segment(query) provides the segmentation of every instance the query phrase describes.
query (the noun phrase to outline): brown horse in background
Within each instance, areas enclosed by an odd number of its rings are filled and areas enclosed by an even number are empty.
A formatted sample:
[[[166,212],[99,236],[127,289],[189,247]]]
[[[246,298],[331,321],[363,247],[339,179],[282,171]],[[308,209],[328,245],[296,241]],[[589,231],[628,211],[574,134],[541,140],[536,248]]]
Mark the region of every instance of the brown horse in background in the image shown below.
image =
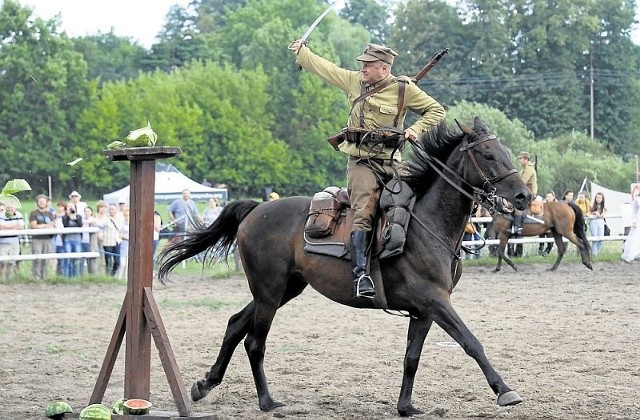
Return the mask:
[[[522,236],[538,236],[549,231],[553,236],[558,251],[556,261],[549,270],[553,271],[557,269],[566,251],[566,246],[562,238],[565,237],[578,247],[583,264],[592,270],[590,244],[586,236],[584,218],[581,210],[574,203],[565,203],[551,202],[544,204],[542,219],[545,223],[529,223],[525,221],[522,225]],[[493,227],[495,238],[500,240],[497,251],[498,261],[494,272],[501,271],[502,259],[517,272],[516,266],[505,253],[507,243],[511,236],[512,218],[496,212],[493,219]]]

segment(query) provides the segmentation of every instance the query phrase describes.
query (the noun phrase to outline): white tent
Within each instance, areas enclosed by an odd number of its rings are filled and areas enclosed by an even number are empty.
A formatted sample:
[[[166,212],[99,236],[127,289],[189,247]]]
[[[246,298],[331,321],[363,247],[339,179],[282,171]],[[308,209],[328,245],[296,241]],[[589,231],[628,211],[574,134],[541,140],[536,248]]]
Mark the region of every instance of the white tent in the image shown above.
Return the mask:
[[[600,192],[605,196],[605,205],[608,211],[607,224],[611,230],[611,234],[615,236],[624,234],[624,227],[630,225],[631,207],[631,196],[630,191],[626,192],[621,192],[613,190],[597,184],[592,181],[589,181],[590,187],[589,195],[591,204],[595,195]]]
[[[213,197],[217,198],[222,202],[228,201],[228,190],[223,188],[212,188],[198,183],[192,180],[177,170],[173,165],[156,162],[155,185],[155,202],[170,202],[182,196],[182,191],[188,188],[191,192],[191,198],[195,201],[205,201]],[[104,195],[103,198],[108,204],[117,204],[122,197],[129,203],[130,191],[129,185],[121,189]]]

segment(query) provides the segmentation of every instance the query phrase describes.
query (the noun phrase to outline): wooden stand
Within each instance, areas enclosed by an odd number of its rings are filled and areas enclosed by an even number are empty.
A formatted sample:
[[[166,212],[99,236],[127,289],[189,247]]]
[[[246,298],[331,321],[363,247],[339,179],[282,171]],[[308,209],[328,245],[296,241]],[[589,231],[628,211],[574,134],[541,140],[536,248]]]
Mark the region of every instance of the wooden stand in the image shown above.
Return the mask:
[[[150,367],[151,335],[154,340],[178,410],[179,417],[166,413],[152,413],[146,416],[113,416],[114,419],[137,418],[170,419],[181,418],[216,419],[218,416],[204,415],[192,415],[192,407],[173,353],[159,310],[152,293],[153,275],[153,229],[155,188],[155,160],[176,156],[181,153],[179,147],[141,147],[113,150],[108,150],[104,152],[111,161],[130,161],[130,220],[127,292],[100,372],[90,400],[90,404],[101,403],[126,331],[125,375],[124,380],[124,397],[128,399],[135,398],[150,400]]]

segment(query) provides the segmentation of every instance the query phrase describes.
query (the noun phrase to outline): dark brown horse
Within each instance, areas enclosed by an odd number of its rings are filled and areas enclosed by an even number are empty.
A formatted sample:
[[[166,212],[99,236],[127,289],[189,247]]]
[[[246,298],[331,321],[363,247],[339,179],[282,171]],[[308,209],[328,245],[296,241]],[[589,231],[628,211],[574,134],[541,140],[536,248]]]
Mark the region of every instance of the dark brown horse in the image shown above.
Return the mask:
[[[566,203],[550,202],[544,204],[542,219],[544,223],[531,222],[522,224],[522,236],[537,236],[548,232],[552,233],[557,249],[557,258],[550,270],[553,271],[557,269],[567,249],[563,240],[564,236],[578,247],[583,264],[592,270],[590,244],[586,236],[584,218],[581,210],[574,203]],[[512,219],[498,212],[493,218],[493,228],[495,237],[500,241],[497,251],[498,262],[494,272],[501,271],[502,259],[517,272],[517,268],[513,262],[505,253],[506,246],[511,234]]]
[[[413,210],[403,254],[380,262],[388,308],[410,313],[403,378],[397,408],[401,416],[409,416],[422,413],[412,405],[413,384],[424,343],[433,321],[449,334],[478,364],[501,406],[518,404],[523,400],[503,380],[489,362],[480,343],[463,322],[450,304],[450,295],[460,276],[457,256],[466,222],[471,212],[473,198],[491,205],[498,196],[508,199],[518,208],[523,209],[530,200],[530,193],[517,174],[504,147],[477,117],[472,128],[461,126],[462,133],[452,133],[442,124],[420,138],[409,162],[409,174],[403,178],[416,190],[417,199]],[[277,310],[299,294],[309,285],[334,302],[358,308],[374,308],[371,300],[354,298],[350,262],[305,252],[303,231],[310,204],[309,197],[290,197],[270,202],[238,201],[227,204],[214,224],[207,228],[200,229],[183,241],[163,250],[159,278],[164,281],[172,269],[183,260],[203,252],[213,261],[225,261],[230,248],[236,240],[253,299],[246,307],[229,319],[218,357],[205,378],[193,384],[191,395],[194,401],[203,398],[222,381],[235,348],[243,340],[254,378],[261,410],[268,411],[284,405],[271,398],[263,366],[266,340]]]

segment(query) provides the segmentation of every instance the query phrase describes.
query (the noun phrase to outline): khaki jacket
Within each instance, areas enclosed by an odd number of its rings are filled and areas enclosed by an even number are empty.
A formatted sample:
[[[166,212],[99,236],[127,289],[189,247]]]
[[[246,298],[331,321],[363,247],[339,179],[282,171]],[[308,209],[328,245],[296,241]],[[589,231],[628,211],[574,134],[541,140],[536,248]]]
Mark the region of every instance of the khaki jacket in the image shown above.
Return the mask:
[[[533,163],[528,163],[525,167],[521,169],[519,173],[523,181],[535,197],[537,193],[537,175]]]
[[[398,128],[403,128],[406,110],[410,109],[421,117],[410,127],[419,135],[445,118],[445,110],[441,105],[404,76],[398,77],[391,75],[376,84],[372,84],[367,88],[372,89],[381,84],[389,83],[384,89],[366,98],[355,106],[348,117],[347,126],[354,128],[360,127],[360,117],[364,111],[364,121],[362,129],[371,130],[384,127],[393,127],[393,123],[398,113],[398,84],[400,80],[406,81],[405,95],[402,112],[398,120]],[[362,76],[360,72],[343,69],[331,62],[315,54],[308,47],[302,46],[295,62],[304,69],[314,73],[327,82],[345,92],[351,105],[362,94]],[[390,159],[393,149],[389,148],[371,150],[365,143],[359,147],[354,143],[343,142],[340,146],[341,151],[353,156],[366,156],[381,159]],[[401,160],[400,153],[396,152],[392,159]]]

